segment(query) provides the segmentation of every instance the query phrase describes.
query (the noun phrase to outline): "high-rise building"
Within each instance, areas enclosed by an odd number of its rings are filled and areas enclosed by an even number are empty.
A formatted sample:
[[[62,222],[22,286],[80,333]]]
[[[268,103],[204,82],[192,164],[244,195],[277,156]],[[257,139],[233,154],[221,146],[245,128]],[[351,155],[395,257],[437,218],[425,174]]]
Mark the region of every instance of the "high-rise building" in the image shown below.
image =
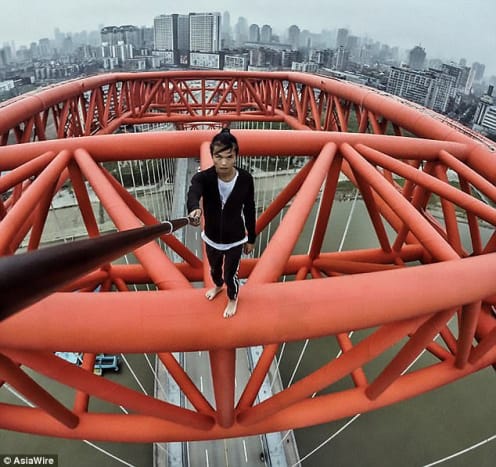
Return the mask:
[[[5,42],[3,48],[0,49],[0,66],[5,66],[12,62],[12,50],[9,44]]]
[[[441,66],[442,73],[446,74],[455,78],[455,82],[457,87],[464,87],[466,80],[468,76],[468,72],[465,71],[463,67],[455,64],[453,62],[448,64],[444,62]]]
[[[60,49],[62,46],[63,41],[65,37],[65,34],[62,33],[58,27],[54,29],[54,39],[55,47]]]
[[[337,30],[336,43],[336,48],[342,47],[346,47],[349,31],[345,28],[341,28]]]
[[[157,51],[172,51],[177,59],[179,51],[189,51],[189,15],[170,14],[172,15],[160,15],[154,18],[154,49]]]
[[[222,17],[222,37],[224,37],[224,35],[230,35],[232,32],[232,30],[230,22],[230,15],[229,11],[224,11]]]
[[[350,58],[355,59],[353,60],[358,59],[360,50],[359,45],[360,47],[360,41],[358,36],[350,35],[348,35],[346,44],[345,48],[348,50],[350,54]]]
[[[190,51],[211,53],[220,51],[220,46],[221,14],[216,12],[216,13],[189,13]]]
[[[300,40],[299,38],[300,47],[302,47],[306,49],[310,49],[312,46],[312,35],[310,31],[306,29],[305,29],[300,32]]]
[[[455,96],[456,90],[456,80],[454,77],[444,73],[440,70],[430,69],[425,71],[421,70],[414,70],[410,68],[401,68],[392,66],[391,68],[386,87],[386,92],[399,96],[439,112],[445,112],[451,99]]]
[[[432,69],[428,71],[434,75],[433,84],[427,103],[427,107],[439,112],[446,112],[451,99],[455,99],[457,88],[457,78],[440,70]]]
[[[152,27],[147,27],[145,26],[140,28],[140,41],[142,45],[142,47],[149,49],[153,49],[154,45],[154,28]]]
[[[259,24],[251,24],[249,28],[249,42],[260,42],[260,29],[258,25]]]
[[[319,64],[321,66],[327,68],[331,68],[334,63],[334,57],[335,51],[332,49],[325,49],[323,50],[319,50],[313,51],[311,58],[312,61]]]
[[[52,49],[49,38],[43,38],[39,40],[39,53],[41,58],[47,58],[51,57]]]
[[[391,67],[386,87],[386,91],[394,95],[405,98],[411,101],[425,106],[428,101],[428,97],[432,84],[432,75],[423,71],[414,70],[407,68]]]
[[[222,20],[222,25],[221,36],[222,44],[223,48],[230,48],[232,45],[233,40],[232,33],[232,29],[230,21],[230,14],[227,10],[223,13]]]
[[[484,75],[485,69],[485,65],[477,62],[475,62],[472,64],[472,68],[476,71],[475,72],[474,80],[477,82],[481,81]]]
[[[472,91],[474,83],[475,74],[475,70],[473,68],[469,67],[465,67],[465,69],[469,70],[467,78],[464,89],[464,93],[467,95],[470,95]]]
[[[349,62],[349,50],[345,49],[345,46],[341,46],[336,49],[335,60],[335,68],[340,71],[342,71],[346,70]]]
[[[261,34],[260,41],[264,43],[270,43],[272,40],[272,26],[266,24],[262,26],[261,30]]]
[[[408,61],[409,67],[415,70],[420,70],[424,69],[426,56],[425,49],[419,46],[415,46],[414,48],[410,50],[409,55],[409,59]]]
[[[104,42],[110,46],[116,45],[120,42],[125,44],[129,44],[136,48],[138,48],[142,46],[140,29],[133,25],[124,25],[122,26],[107,26],[102,28],[100,32],[101,41],[102,45]]]
[[[61,52],[69,54],[73,53],[74,47],[73,41],[71,35],[67,35],[64,39],[61,46]]]
[[[122,39],[121,39],[124,43],[132,46],[137,49],[141,48],[142,43],[141,42],[141,38],[140,29],[133,25],[124,25],[119,28]]]
[[[300,28],[296,25],[291,25],[288,30],[288,41],[291,46],[293,50],[297,50],[299,48],[300,44]]]
[[[474,119],[474,123],[473,128],[476,130],[484,133],[488,133],[496,135],[496,107],[493,95],[494,85],[489,85],[487,93],[480,97]]]
[[[174,21],[174,15],[160,15],[154,18],[154,50],[173,50],[177,43],[177,14],[176,17],[176,21]]]
[[[7,65],[8,61],[7,63],[6,53],[4,48],[1,48],[0,51],[0,68],[1,68]]]
[[[177,15],[177,47],[179,51],[190,51],[190,20],[189,15]]]
[[[104,43],[110,46],[117,44],[118,40],[121,40],[118,38],[117,31],[118,30],[117,26],[106,26],[101,29],[100,35],[102,44]]]
[[[239,45],[241,45],[248,41],[248,23],[245,17],[239,17],[234,29],[234,38],[235,42]]]

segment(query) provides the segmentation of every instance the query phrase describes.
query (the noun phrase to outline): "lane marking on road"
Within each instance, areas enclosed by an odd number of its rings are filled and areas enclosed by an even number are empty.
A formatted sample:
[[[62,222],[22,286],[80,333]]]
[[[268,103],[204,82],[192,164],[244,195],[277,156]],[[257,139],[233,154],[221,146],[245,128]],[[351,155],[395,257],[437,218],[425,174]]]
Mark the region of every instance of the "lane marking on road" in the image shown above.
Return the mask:
[[[230,466],[229,465],[227,449],[227,442],[224,438],[225,454],[226,467]]]
[[[243,442],[243,446],[245,458],[245,462],[248,463],[247,449],[245,440],[241,441]]]

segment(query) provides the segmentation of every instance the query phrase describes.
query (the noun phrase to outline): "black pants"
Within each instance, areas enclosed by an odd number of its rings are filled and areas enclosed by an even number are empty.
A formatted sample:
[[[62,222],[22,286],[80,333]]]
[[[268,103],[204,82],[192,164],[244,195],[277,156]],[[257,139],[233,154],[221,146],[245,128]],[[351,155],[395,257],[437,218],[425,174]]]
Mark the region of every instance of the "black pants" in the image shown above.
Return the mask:
[[[206,243],[206,251],[210,267],[210,271],[213,281],[218,288],[225,283],[227,287],[227,294],[230,300],[236,300],[239,290],[239,279],[237,274],[243,248],[243,245],[236,246],[228,250],[217,250]]]

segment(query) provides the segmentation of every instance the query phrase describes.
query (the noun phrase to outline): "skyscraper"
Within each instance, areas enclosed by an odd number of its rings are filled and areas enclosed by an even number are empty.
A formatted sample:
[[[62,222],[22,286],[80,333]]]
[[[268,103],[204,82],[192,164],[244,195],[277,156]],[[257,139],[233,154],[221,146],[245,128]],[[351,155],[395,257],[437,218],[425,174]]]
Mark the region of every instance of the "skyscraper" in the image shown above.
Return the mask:
[[[261,33],[261,42],[266,43],[270,43],[272,40],[272,27],[269,25],[266,24],[262,26]]]
[[[293,50],[297,50],[299,48],[300,42],[300,30],[298,26],[296,25],[291,25],[288,30],[288,37],[289,43],[292,47]]]
[[[154,18],[154,48],[157,50],[174,50],[175,46],[177,49],[177,15],[161,15]]]
[[[189,50],[189,15],[184,15],[173,14],[171,15],[161,15],[154,18],[154,49],[159,52],[162,57],[168,57],[169,63],[178,63],[181,52]]]
[[[245,17],[239,17],[234,29],[234,38],[237,43],[241,45],[242,44],[247,41],[248,41],[248,23]]]
[[[426,56],[425,49],[419,46],[415,46],[409,53],[409,67],[415,70],[420,70],[424,69],[424,67]]]
[[[215,13],[189,13],[190,46],[190,51],[203,52],[209,53],[220,51],[220,39],[221,17],[220,13],[215,12]]]
[[[252,42],[260,42],[260,29],[258,25],[256,24],[251,24],[249,28],[249,41]]]
[[[349,33],[348,29],[344,28],[340,28],[337,32],[336,43],[336,48],[342,47],[346,47]]]
[[[485,65],[478,62],[474,62],[472,65],[472,67],[475,71],[475,72],[474,80],[477,82],[481,80],[483,78],[485,70]]]
[[[495,101],[492,95],[493,94],[494,86],[490,85],[488,88],[487,93],[480,98],[474,119],[474,129],[481,132],[496,135],[496,105],[494,105]]]
[[[454,97],[456,90],[455,82],[456,78],[436,69],[422,70],[416,70],[409,68],[400,68],[392,66],[390,72],[386,87],[386,92],[402,97],[439,112],[445,112],[448,106],[450,99]]]
[[[136,26],[132,25],[124,25],[122,26],[107,26],[102,28],[100,34],[102,44],[104,43],[109,46],[116,45],[120,42],[127,44],[131,44],[133,47],[138,48],[142,45],[140,30]]]
[[[189,15],[177,15],[177,49],[180,51],[190,51],[190,22]]]
[[[230,21],[230,14],[227,10],[223,13],[222,22],[222,27],[221,34],[222,44],[224,48],[230,48],[232,44],[233,40],[232,33],[232,29]]]
[[[154,42],[156,50],[171,50],[175,51],[180,50],[189,50],[189,15],[183,15],[173,14],[171,15],[161,15],[154,18]]]

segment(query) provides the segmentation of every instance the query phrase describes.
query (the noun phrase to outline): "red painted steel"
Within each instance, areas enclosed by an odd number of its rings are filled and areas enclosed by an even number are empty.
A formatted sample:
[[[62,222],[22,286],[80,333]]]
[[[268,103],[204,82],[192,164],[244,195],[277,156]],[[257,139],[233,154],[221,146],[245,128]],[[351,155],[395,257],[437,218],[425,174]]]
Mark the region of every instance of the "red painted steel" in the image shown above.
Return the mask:
[[[162,237],[158,242],[176,252],[180,260],[170,258],[156,242],[136,250],[137,264],[106,264],[0,323],[0,374],[39,407],[0,404],[0,428],[71,438],[145,442],[226,438],[307,426],[385,407],[446,384],[496,363],[496,320],[491,312],[496,302],[496,208],[496,144],[431,111],[374,90],[323,76],[286,72],[269,73],[202,71],[104,74],[58,85],[0,104],[0,247],[3,255],[40,247],[46,227],[49,204],[65,182],[72,186],[81,216],[81,227],[89,238],[101,234],[89,193],[90,185],[117,231],[156,223],[160,219],[121,185],[103,163],[198,157],[203,169],[211,163],[208,145],[217,128],[230,124],[238,139],[242,155],[285,158],[301,156],[306,162],[259,212],[256,231],[270,241],[259,258],[243,258],[238,275],[249,280],[241,290],[236,317],[222,319],[223,301],[209,302],[191,282],[211,283],[207,265],[177,238]],[[96,353],[156,353],[193,407],[188,410],[93,375],[90,368]],[[259,404],[256,397],[281,343],[334,335],[343,353]],[[341,175],[347,176],[361,194],[377,248],[326,252],[324,238],[337,235],[343,228],[333,224],[333,209]],[[170,352],[209,351],[215,399],[214,408]],[[237,402],[234,397],[235,349],[254,345],[263,346],[263,353]],[[73,412],[61,405],[55,394],[45,394],[25,372],[23,365],[74,389]],[[114,134],[121,126],[170,122],[178,131]],[[91,397],[127,407],[134,413],[125,415],[99,413],[89,410]],[[366,366],[402,342],[400,348],[377,376],[369,373]],[[55,357],[52,351],[84,351],[84,367],[78,368]],[[408,367],[424,350],[430,353],[437,362],[415,371]],[[313,232],[303,255],[294,253],[302,229],[310,224]],[[322,395],[318,393],[350,375],[354,388]],[[458,224],[461,215],[469,226],[470,241],[463,245]],[[350,331],[377,328],[359,341],[347,337]],[[140,284],[152,285],[156,291],[131,291]],[[446,323],[455,318],[459,328],[455,336]],[[439,197],[439,212],[433,212],[429,201]],[[259,129],[270,123],[281,129],[271,131]],[[247,121],[255,130],[235,129]],[[284,275],[297,280],[279,282]],[[88,294],[100,285],[103,292]]]

